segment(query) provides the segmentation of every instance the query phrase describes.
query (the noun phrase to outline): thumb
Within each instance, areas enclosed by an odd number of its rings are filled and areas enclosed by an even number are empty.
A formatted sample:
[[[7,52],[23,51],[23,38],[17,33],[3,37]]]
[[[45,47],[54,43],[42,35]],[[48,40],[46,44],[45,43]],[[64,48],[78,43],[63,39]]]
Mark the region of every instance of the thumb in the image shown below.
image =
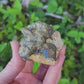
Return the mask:
[[[56,82],[58,82],[60,77],[58,77],[61,73],[62,66],[65,58],[64,54],[65,52],[66,47],[64,45],[61,51],[60,50],[59,56],[57,62],[57,64],[55,65],[50,66],[48,70],[44,79],[43,84],[56,84]]]
[[[11,83],[14,79],[19,73],[23,68],[25,63],[21,58],[18,52],[19,50],[19,46],[20,46],[18,42],[16,41],[12,41],[11,44],[12,49],[12,53],[13,57],[12,58],[8,64],[2,72],[0,72],[0,84],[4,84]]]

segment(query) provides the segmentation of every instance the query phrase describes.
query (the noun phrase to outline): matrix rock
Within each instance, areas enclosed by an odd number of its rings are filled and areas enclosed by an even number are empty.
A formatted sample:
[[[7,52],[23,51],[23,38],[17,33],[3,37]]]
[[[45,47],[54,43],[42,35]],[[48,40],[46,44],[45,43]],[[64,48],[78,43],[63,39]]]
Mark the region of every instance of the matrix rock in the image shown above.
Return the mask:
[[[41,21],[37,22],[36,22],[32,24],[27,26],[27,27],[21,29],[21,31],[24,35],[24,39],[23,37],[20,42],[20,46],[19,53],[21,57],[25,60],[31,60],[45,64],[52,65],[56,64],[57,57],[59,52],[63,45],[63,43],[61,39],[60,33],[58,31],[54,31],[52,26],[47,24],[43,22],[39,22]]]

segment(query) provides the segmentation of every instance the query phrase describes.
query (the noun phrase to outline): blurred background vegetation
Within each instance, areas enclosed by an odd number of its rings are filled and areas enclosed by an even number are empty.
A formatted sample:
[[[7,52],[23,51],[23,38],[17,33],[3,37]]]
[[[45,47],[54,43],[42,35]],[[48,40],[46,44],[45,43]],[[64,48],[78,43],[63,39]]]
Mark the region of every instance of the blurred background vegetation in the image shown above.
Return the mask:
[[[57,30],[61,33],[62,39],[67,48],[66,51],[66,58],[63,67],[62,73],[62,77],[59,83],[60,84],[84,84],[84,0],[39,0],[19,0],[0,0],[0,71],[3,70],[3,69],[11,58],[12,56],[11,52],[12,53],[10,45],[10,41],[15,40],[21,41],[20,40],[23,36],[20,31],[21,28],[26,26],[29,24],[31,24],[36,21],[42,21],[46,23],[51,24],[53,25],[53,29],[56,30]],[[39,66],[41,64],[35,63],[34,64],[33,72],[35,72]],[[26,1],[26,3],[24,2]]]

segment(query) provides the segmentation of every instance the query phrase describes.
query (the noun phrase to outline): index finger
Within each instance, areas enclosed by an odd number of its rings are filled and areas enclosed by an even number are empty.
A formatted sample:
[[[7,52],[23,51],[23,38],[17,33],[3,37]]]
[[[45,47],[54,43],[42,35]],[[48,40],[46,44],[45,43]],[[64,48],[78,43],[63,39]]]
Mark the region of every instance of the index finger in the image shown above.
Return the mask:
[[[13,57],[12,58],[8,64],[4,69],[1,73],[0,71],[0,84],[4,84],[11,83],[15,78],[22,70],[25,64],[25,63],[21,58],[18,52],[19,50],[19,43],[16,41],[12,41],[11,44],[12,49],[12,53]]]

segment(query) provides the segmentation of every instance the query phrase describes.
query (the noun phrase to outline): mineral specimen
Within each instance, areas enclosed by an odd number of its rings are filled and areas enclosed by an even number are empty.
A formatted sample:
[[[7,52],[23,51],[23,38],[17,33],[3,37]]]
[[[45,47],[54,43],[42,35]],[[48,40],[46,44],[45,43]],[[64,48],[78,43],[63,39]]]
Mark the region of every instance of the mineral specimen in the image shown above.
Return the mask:
[[[47,23],[42,22],[38,21],[40,22],[36,22],[32,24],[27,26],[27,27],[21,29],[21,31],[24,35],[24,39],[23,37],[20,42],[20,46],[19,53],[21,57],[25,60],[31,60],[45,64],[52,65],[56,64],[57,57],[59,52],[63,45],[63,43],[61,39],[60,33],[58,31],[54,31],[51,25],[45,24]]]

